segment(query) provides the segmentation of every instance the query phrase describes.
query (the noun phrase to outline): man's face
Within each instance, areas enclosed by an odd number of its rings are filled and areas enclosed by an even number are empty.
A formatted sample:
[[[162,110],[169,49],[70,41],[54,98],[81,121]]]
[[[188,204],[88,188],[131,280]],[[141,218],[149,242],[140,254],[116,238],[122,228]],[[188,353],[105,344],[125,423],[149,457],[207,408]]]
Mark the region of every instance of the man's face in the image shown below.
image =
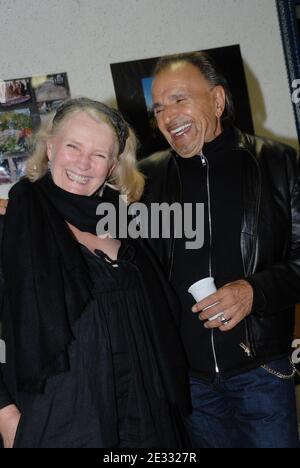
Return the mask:
[[[221,121],[220,119],[225,107],[225,94],[223,88],[220,86],[213,87],[203,76],[199,70],[192,64],[184,62],[179,62],[160,72],[154,79],[152,89],[153,103],[153,107],[159,128],[173,149],[181,156],[187,158],[200,154],[204,144],[213,140],[222,132]]]

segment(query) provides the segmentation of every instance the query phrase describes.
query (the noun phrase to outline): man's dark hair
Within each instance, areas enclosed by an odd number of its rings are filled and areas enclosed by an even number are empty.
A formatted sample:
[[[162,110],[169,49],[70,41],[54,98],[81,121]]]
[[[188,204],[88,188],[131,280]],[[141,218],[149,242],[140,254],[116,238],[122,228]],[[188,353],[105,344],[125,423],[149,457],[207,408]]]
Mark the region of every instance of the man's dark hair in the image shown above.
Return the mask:
[[[225,92],[225,108],[221,118],[223,128],[226,128],[233,124],[234,120],[234,106],[230,89],[227,80],[213,59],[205,52],[194,52],[192,53],[187,53],[165,56],[159,59],[154,69],[153,76],[157,76],[162,71],[169,68],[172,64],[183,62],[189,63],[195,66],[212,86],[222,86]]]

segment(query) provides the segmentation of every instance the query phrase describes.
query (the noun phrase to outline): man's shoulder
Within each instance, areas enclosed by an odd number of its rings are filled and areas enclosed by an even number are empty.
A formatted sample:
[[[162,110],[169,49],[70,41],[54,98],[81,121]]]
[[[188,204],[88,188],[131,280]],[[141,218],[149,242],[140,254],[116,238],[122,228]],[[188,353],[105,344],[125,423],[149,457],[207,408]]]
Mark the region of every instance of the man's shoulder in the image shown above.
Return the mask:
[[[293,147],[274,139],[266,137],[248,134],[237,130],[236,135],[236,143],[238,148],[246,150],[250,152],[259,160],[267,158],[273,158],[281,160],[291,159],[296,162],[298,160],[299,152]]]

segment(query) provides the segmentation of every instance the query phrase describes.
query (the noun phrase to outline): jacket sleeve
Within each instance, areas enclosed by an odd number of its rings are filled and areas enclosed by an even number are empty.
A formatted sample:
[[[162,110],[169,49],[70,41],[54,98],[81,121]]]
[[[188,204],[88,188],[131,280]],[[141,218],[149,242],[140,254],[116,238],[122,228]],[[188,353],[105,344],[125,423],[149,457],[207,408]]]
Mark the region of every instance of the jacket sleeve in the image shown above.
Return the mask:
[[[6,406],[14,403],[7,389],[3,379],[2,366],[5,365],[5,342],[2,336],[2,323],[1,319],[3,298],[4,284],[1,261],[0,262],[0,410]],[[1,251],[3,224],[3,216],[0,216],[0,251]]]
[[[290,218],[291,222],[290,231],[290,246],[289,251],[285,259],[268,268],[254,274],[247,279],[254,289],[254,304],[252,312],[256,315],[261,316],[272,315],[277,312],[293,307],[300,302],[300,175],[299,154],[295,159],[295,154],[293,154],[294,158],[294,175],[292,178],[293,183],[290,194]],[[272,234],[276,237],[276,231]]]

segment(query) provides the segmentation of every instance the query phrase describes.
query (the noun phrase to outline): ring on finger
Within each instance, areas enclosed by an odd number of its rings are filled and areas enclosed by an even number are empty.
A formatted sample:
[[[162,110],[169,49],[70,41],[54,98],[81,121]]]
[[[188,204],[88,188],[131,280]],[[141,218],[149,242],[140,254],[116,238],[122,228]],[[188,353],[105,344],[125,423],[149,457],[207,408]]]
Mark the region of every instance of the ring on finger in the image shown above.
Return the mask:
[[[231,319],[229,318],[228,320],[223,314],[220,319],[220,321],[222,324],[223,325],[227,325],[230,321]]]

